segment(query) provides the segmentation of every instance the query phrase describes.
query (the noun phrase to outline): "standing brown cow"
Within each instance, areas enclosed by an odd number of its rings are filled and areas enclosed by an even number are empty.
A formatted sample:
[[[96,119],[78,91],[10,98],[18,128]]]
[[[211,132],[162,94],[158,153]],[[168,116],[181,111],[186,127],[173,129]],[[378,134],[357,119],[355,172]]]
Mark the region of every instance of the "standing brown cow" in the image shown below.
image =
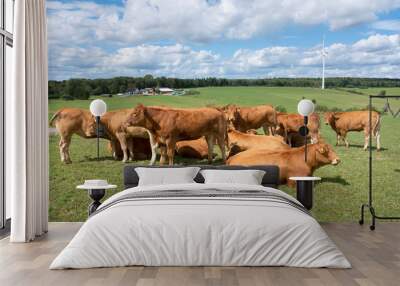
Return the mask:
[[[274,151],[259,149],[251,149],[240,153],[228,159],[227,165],[275,165],[279,166],[280,180],[281,184],[287,184],[293,187],[295,183],[289,179],[289,177],[296,176],[311,176],[316,169],[328,164],[337,165],[340,161],[338,157],[330,145],[324,143],[310,144],[307,150],[307,162],[305,162],[304,156],[305,146],[288,149],[289,150]]]
[[[134,153],[135,155],[134,147],[135,149],[134,143],[136,141],[131,139],[136,138],[148,139],[150,141],[136,140],[138,142],[149,142],[151,147],[151,151],[152,155],[150,165],[154,164],[156,157],[156,152],[157,144],[153,136],[150,131],[142,127],[133,126],[125,127],[124,124],[127,120],[132,111],[131,109],[121,109],[123,110],[112,111],[108,112],[101,117],[101,122],[105,128],[107,134],[111,141],[111,145],[113,150],[113,156],[117,159],[117,155],[115,151],[119,147],[115,145],[119,142],[123,155],[122,162],[127,162],[129,158],[134,159]]]
[[[340,145],[340,140],[343,140],[346,146],[349,147],[349,144],[346,138],[347,133],[351,131],[364,131],[364,150],[368,149],[369,142],[369,138],[371,134],[369,127],[369,111],[351,111],[349,112],[329,112],[325,113],[325,124],[330,125],[337,135],[337,141],[336,145]],[[380,126],[381,118],[379,113],[373,110],[371,116],[372,120],[371,124],[372,128],[372,135],[376,138],[377,150],[380,150],[381,146],[380,141]]]
[[[225,160],[225,142],[227,139],[227,132],[226,121],[223,113],[214,108],[183,109],[160,107],[145,107],[140,103],[130,114],[125,126],[141,126],[149,130],[157,137],[160,142],[166,145],[166,152],[169,160],[169,164],[173,166],[176,142],[182,140],[196,139],[205,136],[208,146],[208,162],[212,162],[213,147],[216,139],[220,149],[224,162]]]
[[[277,113],[277,126],[276,133],[284,137],[288,143],[288,144],[292,146],[292,133],[297,134],[300,128],[300,127],[304,125],[304,117],[298,114],[281,113]],[[317,143],[320,135],[319,133],[320,123],[320,116],[316,113],[312,113],[309,117],[307,126],[309,130],[309,135],[311,139],[311,143]]]
[[[76,134],[84,138],[96,138],[96,124],[95,119],[91,113],[87,110],[76,108],[64,108],[57,111],[52,117],[50,121],[50,126],[55,126],[59,134],[60,138],[59,145],[59,149],[61,161],[67,164],[72,162],[70,156],[69,152],[69,148],[71,141],[72,135]]]
[[[230,128],[233,128],[241,132],[245,132],[251,129],[257,129],[263,126],[264,133],[268,134],[270,128],[275,128],[277,121],[276,117],[277,113],[272,105],[262,105],[251,107],[239,107],[233,104],[230,104],[222,108],[224,112]]]

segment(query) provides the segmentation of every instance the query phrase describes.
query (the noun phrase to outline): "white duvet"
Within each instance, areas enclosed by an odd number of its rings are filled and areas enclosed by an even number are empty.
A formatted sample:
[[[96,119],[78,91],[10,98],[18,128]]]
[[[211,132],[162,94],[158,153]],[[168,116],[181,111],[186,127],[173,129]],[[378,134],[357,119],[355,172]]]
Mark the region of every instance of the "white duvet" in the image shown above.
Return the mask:
[[[313,217],[290,205],[256,198],[155,198],[120,202],[107,208],[87,220],[69,244],[51,264],[49,269],[107,267],[135,265],[156,266],[280,266],[350,268],[350,264]],[[133,192],[176,190],[202,190],[212,188],[219,190],[265,190],[298,202],[290,196],[278,190],[261,186],[230,184],[184,184],[174,185],[139,187],[128,189],[111,197],[101,205],[100,209],[112,200]]]

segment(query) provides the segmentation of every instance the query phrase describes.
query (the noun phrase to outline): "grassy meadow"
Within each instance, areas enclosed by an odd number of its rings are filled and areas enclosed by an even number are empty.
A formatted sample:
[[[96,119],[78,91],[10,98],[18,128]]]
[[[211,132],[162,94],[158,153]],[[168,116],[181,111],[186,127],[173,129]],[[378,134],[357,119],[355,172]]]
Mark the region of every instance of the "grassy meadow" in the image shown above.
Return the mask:
[[[200,94],[180,96],[146,96],[102,98],[106,101],[109,110],[134,107],[138,102],[147,105],[162,105],[178,107],[197,107],[209,105],[224,105],[230,103],[249,106],[268,103],[285,107],[288,112],[296,112],[297,103],[303,97],[316,100],[317,104],[344,109],[366,107],[368,103],[368,94],[375,94],[384,89],[388,95],[400,95],[400,88],[353,89],[364,94],[357,94],[340,90],[323,90],[310,88],[262,87],[213,87],[196,89]],[[97,162],[95,139],[83,139],[75,135],[71,142],[70,152],[73,163],[67,166],[60,162],[58,150],[58,135],[51,135],[50,140],[50,221],[84,221],[87,216],[87,207],[90,201],[85,191],[75,189],[75,186],[90,178],[101,178],[118,185],[118,189],[107,194],[109,195],[122,190],[122,169],[125,164],[112,158],[106,148],[106,140],[101,140],[101,160]],[[342,146],[334,147],[341,160],[339,166],[326,166],[316,171],[314,175],[322,177],[322,181],[316,185],[314,207],[312,212],[319,221],[335,221],[339,222],[358,221],[360,204],[367,201],[368,183],[368,152],[363,151],[363,136],[361,132],[349,134],[348,139],[351,145],[349,150]],[[382,120],[381,139],[383,151],[374,153],[374,202],[378,215],[395,215],[400,207],[400,193],[397,186],[400,181],[400,118],[393,118],[389,115],[384,115]],[[57,100],[49,100],[49,117],[61,107],[73,107],[88,108],[90,101],[78,100],[71,101]],[[336,144],[335,134],[329,126],[325,126],[322,121],[322,135],[330,144]],[[206,161],[179,158],[175,161],[179,164],[206,164]],[[373,104],[381,110],[385,101],[377,98]],[[400,101],[391,100],[391,107],[396,110],[400,107]],[[281,189],[294,195],[294,191],[282,185]],[[128,164],[148,164],[146,160]]]

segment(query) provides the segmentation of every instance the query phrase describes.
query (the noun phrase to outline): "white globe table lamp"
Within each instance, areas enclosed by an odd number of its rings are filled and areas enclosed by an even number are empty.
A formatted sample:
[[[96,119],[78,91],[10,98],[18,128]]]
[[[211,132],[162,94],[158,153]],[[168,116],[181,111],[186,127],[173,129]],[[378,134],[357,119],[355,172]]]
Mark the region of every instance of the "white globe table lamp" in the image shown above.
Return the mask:
[[[93,100],[90,105],[90,110],[93,115],[97,117],[99,117],[105,114],[107,110],[107,106],[105,102],[104,101],[100,99],[95,99],[97,100]]]
[[[97,145],[97,158],[99,161],[99,131],[100,117],[104,115],[105,114],[107,110],[107,106],[105,102],[104,101],[100,99],[95,99],[97,100],[93,100],[90,105],[90,111],[92,114],[96,119],[96,125]]]
[[[314,112],[314,105],[312,101],[307,99],[302,99],[298,104],[298,113],[302,115],[303,116],[308,116],[312,113]]]
[[[314,105],[312,101],[307,99],[302,99],[298,104],[298,113],[304,117],[304,125],[299,129],[299,133],[303,136],[304,136],[305,144],[305,162],[307,162],[307,140],[308,130],[307,126],[308,122],[308,116],[314,112]]]

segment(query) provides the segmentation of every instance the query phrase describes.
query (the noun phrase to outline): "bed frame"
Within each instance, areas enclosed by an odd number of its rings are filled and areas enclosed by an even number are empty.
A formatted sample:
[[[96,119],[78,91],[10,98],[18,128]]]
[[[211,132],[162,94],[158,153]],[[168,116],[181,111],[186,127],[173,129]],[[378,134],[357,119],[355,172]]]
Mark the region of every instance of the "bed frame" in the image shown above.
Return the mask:
[[[251,169],[262,170],[266,172],[264,176],[262,181],[262,185],[268,187],[277,188],[279,184],[279,167],[274,165],[262,165],[248,166],[244,166],[210,165],[196,165],[196,167],[200,167],[202,169],[233,170],[246,170]],[[124,184],[124,189],[135,187],[138,186],[139,178],[134,168],[140,167],[149,168],[176,168],[189,167],[187,166],[149,166],[147,165],[143,166],[133,165],[129,165],[124,167],[124,172],[123,176]],[[198,183],[204,183],[204,179],[200,173],[193,179]]]

